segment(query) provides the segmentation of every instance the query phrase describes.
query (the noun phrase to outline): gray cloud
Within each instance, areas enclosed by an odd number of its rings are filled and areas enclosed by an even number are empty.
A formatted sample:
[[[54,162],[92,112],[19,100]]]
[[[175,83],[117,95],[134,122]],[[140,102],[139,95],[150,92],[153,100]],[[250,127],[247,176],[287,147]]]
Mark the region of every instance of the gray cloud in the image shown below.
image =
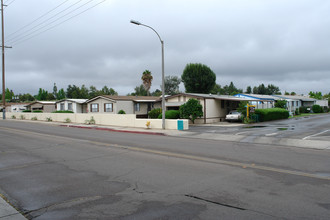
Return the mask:
[[[6,57],[6,85],[17,93],[28,92],[35,94],[40,86],[50,91],[54,82],[60,87],[66,88],[70,84],[101,87],[105,85],[115,88],[122,95],[133,91],[134,87],[141,84],[141,73],[148,68],[154,75],[152,90],[159,89],[161,82],[161,51],[159,39],[150,29],[130,24],[129,19],[135,19],[154,27],[165,41],[165,74],[180,76],[187,63],[203,63],[211,67],[217,75],[217,83],[224,85],[233,81],[236,86],[245,89],[248,85],[255,86],[261,83],[278,85],[283,91],[294,91],[307,94],[310,90],[329,93],[330,71],[330,43],[329,17],[330,2],[323,0],[310,1],[306,0],[271,0],[267,1],[259,0],[244,1],[238,0],[211,0],[199,1],[195,0],[167,1],[135,0],[118,1],[108,1],[65,23],[32,39],[17,45],[13,44],[13,49],[7,50]],[[58,2],[32,0],[28,2],[16,1],[6,9],[6,33],[10,33],[59,4]]]

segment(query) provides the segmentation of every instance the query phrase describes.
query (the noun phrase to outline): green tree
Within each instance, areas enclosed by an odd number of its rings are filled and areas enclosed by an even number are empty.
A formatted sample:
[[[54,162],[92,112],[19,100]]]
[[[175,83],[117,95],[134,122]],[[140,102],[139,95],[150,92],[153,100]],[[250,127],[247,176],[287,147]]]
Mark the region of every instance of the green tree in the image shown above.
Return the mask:
[[[8,89],[9,88],[6,88],[5,93],[5,100],[9,100],[8,101],[12,100],[14,95],[13,91]]]
[[[142,78],[143,85],[146,91],[147,91],[147,95],[150,95],[149,89],[150,90],[153,78],[150,71],[149,70],[145,70],[142,75],[141,80]]]
[[[80,98],[82,99],[86,99],[93,98],[95,97],[90,97],[88,88],[83,84],[80,89]]]
[[[216,76],[212,70],[207,66],[203,64],[197,63],[194,64],[190,63],[191,64],[187,64],[185,68],[181,77],[182,81],[184,84],[186,92],[191,93],[202,93],[206,94],[211,92],[214,87],[216,83]]]
[[[134,96],[146,96],[147,94],[147,92],[142,84],[141,85],[134,88],[135,92],[134,92],[129,95]]]
[[[47,93],[47,94],[46,100],[53,101],[51,100],[56,100],[55,95],[54,97],[53,93]]]
[[[321,100],[323,97],[321,92],[314,92],[310,91],[309,94],[310,97],[316,99]]]
[[[39,92],[38,93],[35,97],[37,100],[42,101],[47,100],[48,95],[48,91],[45,90],[41,88],[39,88]]]
[[[181,105],[179,109],[180,113],[180,117],[186,119],[190,119],[194,124],[195,119],[203,116],[202,106],[199,102],[198,100],[194,99],[189,99],[185,104]]]
[[[57,98],[57,88],[56,83],[54,83],[53,90],[53,95],[55,98],[56,100]]]
[[[248,94],[251,94],[252,93],[252,89],[251,86],[248,86],[246,90],[247,95]]]
[[[34,101],[35,99],[31,94],[27,93],[25,94],[19,94],[19,99],[21,102]]]
[[[258,94],[258,87],[254,86],[253,89],[253,94]]]
[[[167,95],[174,95],[179,93],[179,84],[181,83],[181,79],[179,77],[175,76],[166,76],[164,81],[165,93]]]
[[[118,95],[118,94],[113,88],[109,88],[106,86],[105,86],[101,89],[100,93],[103,95]]]
[[[223,92],[224,90],[223,94],[226,95],[235,95],[243,92],[243,90],[241,89],[239,89],[235,87],[233,82],[231,82],[230,85],[225,85],[223,88]]]
[[[293,96],[297,94],[295,92],[291,92],[290,95],[294,95]]]
[[[290,93],[286,91],[285,91],[284,95],[290,95]]]
[[[281,108],[285,109],[286,108],[286,104],[287,104],[286,100],[277,100],[275,103],[275,108]]]
[[[224,91],[222,87],[220,86],[222,85],[217,84],[216,83],[210,93],[212,94],[216,94],[220,95],[224,94]]]
[[[58,91],[56,99],[57,98],[59,100],[65,99],[66,97],[66,96],[65,92],[63,88],[62,88]]]
[[[279,94],[280,92],[280,91],[279,87],[276,86],[272,84],[269,84],[266,89],[266,94],[269,95]]]
[[[155,90],[155,91],[150,94],[153,96],[158,96],[156,97],[162,96],[162,91],[161,91],[158,89]]]

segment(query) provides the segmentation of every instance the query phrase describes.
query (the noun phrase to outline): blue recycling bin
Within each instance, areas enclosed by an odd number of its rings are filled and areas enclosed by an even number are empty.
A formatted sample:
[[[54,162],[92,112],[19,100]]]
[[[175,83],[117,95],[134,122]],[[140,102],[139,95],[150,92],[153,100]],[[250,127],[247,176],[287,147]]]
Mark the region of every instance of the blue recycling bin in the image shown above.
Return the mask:
[[[178,130],[184,130],[184,127],[183,120],[178,120],[177,122],[177,126]]]

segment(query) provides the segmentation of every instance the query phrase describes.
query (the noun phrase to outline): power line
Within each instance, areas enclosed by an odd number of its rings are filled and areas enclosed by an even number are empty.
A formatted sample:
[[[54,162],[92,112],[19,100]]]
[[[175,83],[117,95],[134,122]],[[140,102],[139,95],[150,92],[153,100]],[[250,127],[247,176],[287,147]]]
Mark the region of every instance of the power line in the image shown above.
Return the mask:
[[[54,16],[53,16],[45,21],[35,26],[25,33],[32,32],[28,34],[26,34],[23,36],[18,36],[13,38],[7,41],[14,43],[32,35],[37,32],[43,29],[61,19],[69,15],[86,5],[90,3],[95,0],[89,0],[89,1],[78,7],[74,9],[62,16],[54,20],[39,28],[33,31],[31,31],[42,24],[46,23],[49,20],[55,17],[59,14],[68,9],[68,8],[67,8],[59,13],[58,13]],[[79,1],[74,4],[74,5],[82,1],[82,0]],[[72,4],[69,8],[73,6]]]
[[[71,5],[59,12],[49,18],[34,26],[28,30],[22,33],[17,35],[18,36],[14,36],[7,41],[13,41],[15,39],[19,38],[23,35],[29,32],[30,32],[39,26],[45,23],[53,18],[69,9],[77,4],[84,0],[80,0]],[[54,8],[43,15],[34,20],[27,25],[26,25],[22,28],[15,32],[7,36],[7,37],[11,36],[20,31],[33,24],[37,21],[44,17],[50,13],[58,8],[69,0],[66,0],[59,5]]]
[[[25,39],[22,39],[14,41],[13,43],[17,43],[14,45],[17,45],[29,40],[33,38],[50,30],[53,29],[58,26],[78,16],[84,13],[101,4],[106,1],[108,0],[102,0],[102,1],[84,10],[77,14],[72,16],[65,20],[55,25],[54,25],[47,29],[41,32],[37,33],[34,35]]]
[[[12,3],[16,1],[17,0],[11,0],[13,1],[8,2],[10,3],[6,2],[6,6],[8,6],[12,4]]]
[[[26,25],[20,28],[14,32],[6,36],[7,37],[9,37],[21,31],[22,30],[23,30],[34,23],[35,22],[39,20],[47,15],[61,6],[65,3],[69,1],[70,0],[66,0],[54,8],[42,15]]]

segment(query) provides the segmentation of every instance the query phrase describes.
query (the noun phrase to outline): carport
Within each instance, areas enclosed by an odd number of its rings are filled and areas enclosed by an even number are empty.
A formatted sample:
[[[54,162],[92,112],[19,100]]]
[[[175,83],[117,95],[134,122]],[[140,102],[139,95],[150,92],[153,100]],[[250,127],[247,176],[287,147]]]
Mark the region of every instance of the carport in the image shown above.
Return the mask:
[[[214,123],[224,121],[226,115],[232,110],[237,109],[241,101],[254,101],[248,99],[225,95],[204,94],[190,93],[182,93],[175,95],[166,97],[166,110],[177,109],[183,104],[187,102],[191,98],[197,99],[203,107],[203,117],[195,120],[195,123],[200,124]]]

